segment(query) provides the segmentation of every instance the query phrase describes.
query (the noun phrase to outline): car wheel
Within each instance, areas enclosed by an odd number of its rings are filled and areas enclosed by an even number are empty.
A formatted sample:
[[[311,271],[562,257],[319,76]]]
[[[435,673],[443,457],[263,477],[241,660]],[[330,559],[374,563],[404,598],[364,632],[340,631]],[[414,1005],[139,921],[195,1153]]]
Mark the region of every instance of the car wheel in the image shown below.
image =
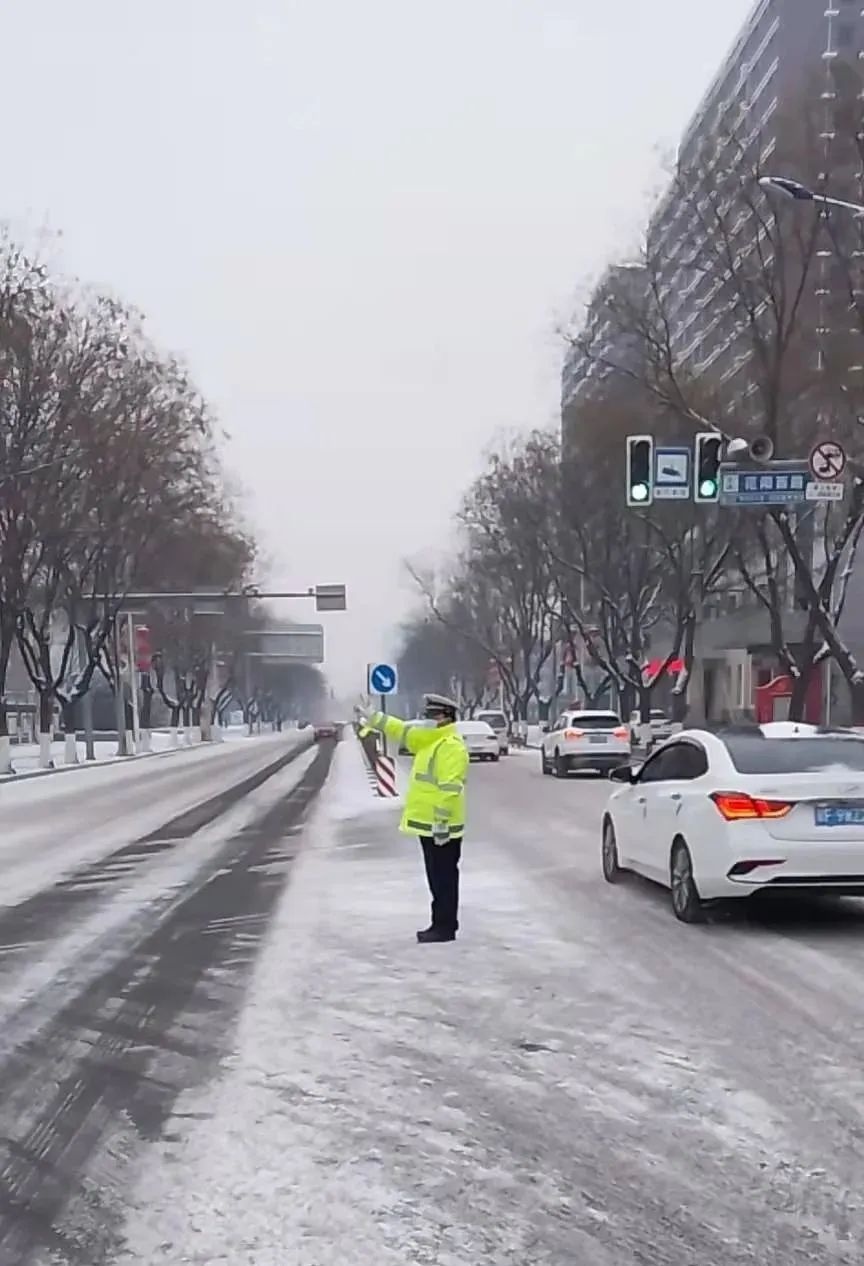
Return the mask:
[[[681,839],[673,845],[670,862],[670,884],[672,908],[676,918],[683,923],[692,924],[702,922],[705,917],[705,906],[699,894],[693,874],[691,854],[687,846]]]
[[[605,880],[611,884],[619,882],[625,873],[624,869],[620,865],[616,838],[613,823],[607,819],[603,826],[602,847],[602,867]]]
[[[498,762],[500,758],[499,755],[495,755],[490,758],[494,763]]]
[[[566,778],[568,774],[568,769],[566,761],[556,749],[555,758],[554,770],[556,778]]]
[[[543,775],[547,776],[551,776],[552,772],[552,767],[546,756],[545,750],[541,749],[541,766]]]

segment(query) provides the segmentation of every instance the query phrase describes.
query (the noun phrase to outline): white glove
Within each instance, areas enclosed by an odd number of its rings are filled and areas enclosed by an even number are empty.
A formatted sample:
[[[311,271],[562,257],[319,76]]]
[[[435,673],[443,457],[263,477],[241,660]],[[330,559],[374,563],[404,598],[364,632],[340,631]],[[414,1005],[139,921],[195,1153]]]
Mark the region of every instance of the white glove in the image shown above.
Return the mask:
[[[435,823],[433,826],[433,840],[436,845],[444,845],[449,842],[450,834],[449,827],[444,823]]]
[[[369,724],[369,718],[374,712],[374,708],[366,697],[359,696],[355,704],[353,709],[358,725],[363,726]]]

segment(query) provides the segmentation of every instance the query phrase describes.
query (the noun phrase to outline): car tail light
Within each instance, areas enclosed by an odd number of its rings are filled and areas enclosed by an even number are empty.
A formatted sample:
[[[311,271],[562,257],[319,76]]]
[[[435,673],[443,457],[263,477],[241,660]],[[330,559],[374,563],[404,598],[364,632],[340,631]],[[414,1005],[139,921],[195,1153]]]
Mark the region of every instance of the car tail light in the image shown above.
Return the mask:
[[[577,729],[566,729],[564,735],[565,739],[578,739],[584,737],[584,732]]]
[[[629,738],[629,730],[623,726],[615,729],[613,732],[613,737],[620,739],[625,739]]]
[[[711,798],[722,816],[728,821],[760,819],[777,819],[785,817],[792,810],[793,802],[750,797],[747,793],[735,792],[716,792],[711,794]]]

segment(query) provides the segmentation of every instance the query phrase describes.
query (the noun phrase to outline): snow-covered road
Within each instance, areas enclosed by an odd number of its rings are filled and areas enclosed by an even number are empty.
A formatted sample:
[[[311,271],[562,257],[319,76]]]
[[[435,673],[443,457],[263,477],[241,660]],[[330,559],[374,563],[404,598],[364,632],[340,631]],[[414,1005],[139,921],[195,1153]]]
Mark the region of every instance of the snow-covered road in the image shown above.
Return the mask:
[[[247,977],[288,869],[293,833],[326,776],[332,748],[312,748],[310,736],[290,734],[107,769],[0,788],[4,822],[0,842],[0,1261],[4,1266],[43,1260],[96,1263],[111,1239],[111,1197],[127,1175],[121,1159],[157,1133],[177,1094],[225,1051],[223,1036],[244,996]]]
[[[257,789],[246,832],[226,829],[210,846],[218,870],[205,887],[183,880],[155,926],[109,970],[71,995],[42,1032],[9,1047],[0,1069],[0,1135],[5,1153],[0,1194],[0,1262],[101,1266],[410,1266],[718,1266],[858,1263],[864,1232],[864,910],[857,904],[777,913],[768,923],[742,914],[694,929],[673,922],[664,894],[636,881],[611,889],[600,878],[597,820],[608,787],[596,781],[542,779],[536,752],[472,771],[471,833],[465,849],[463,931],[455,945],[417,946],[412,935],[427,916],[418,850],[395,832],[397,809],[373,802],[352,741],[337,748],[335,771],[299,848],[299,821],[325,771],[327,755],[305,755]],[[51,950],[37,942],[19,951],[30,970]],[[154,870],[151,897],[158,907],[161,878]]]

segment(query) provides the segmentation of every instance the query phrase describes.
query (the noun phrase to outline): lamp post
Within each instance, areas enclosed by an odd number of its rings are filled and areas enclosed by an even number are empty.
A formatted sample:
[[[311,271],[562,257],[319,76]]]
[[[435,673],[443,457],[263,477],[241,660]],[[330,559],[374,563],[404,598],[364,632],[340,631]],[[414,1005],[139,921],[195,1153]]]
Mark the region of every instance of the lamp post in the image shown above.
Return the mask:
[[[784,177],[768,175],[760,178],[758,183],[763,189],[776,192],[793,201],[811,202],[819,206],[836,207],[849,211],[856,215],[864,215],[864,205],[818,193],[800,182]]]

